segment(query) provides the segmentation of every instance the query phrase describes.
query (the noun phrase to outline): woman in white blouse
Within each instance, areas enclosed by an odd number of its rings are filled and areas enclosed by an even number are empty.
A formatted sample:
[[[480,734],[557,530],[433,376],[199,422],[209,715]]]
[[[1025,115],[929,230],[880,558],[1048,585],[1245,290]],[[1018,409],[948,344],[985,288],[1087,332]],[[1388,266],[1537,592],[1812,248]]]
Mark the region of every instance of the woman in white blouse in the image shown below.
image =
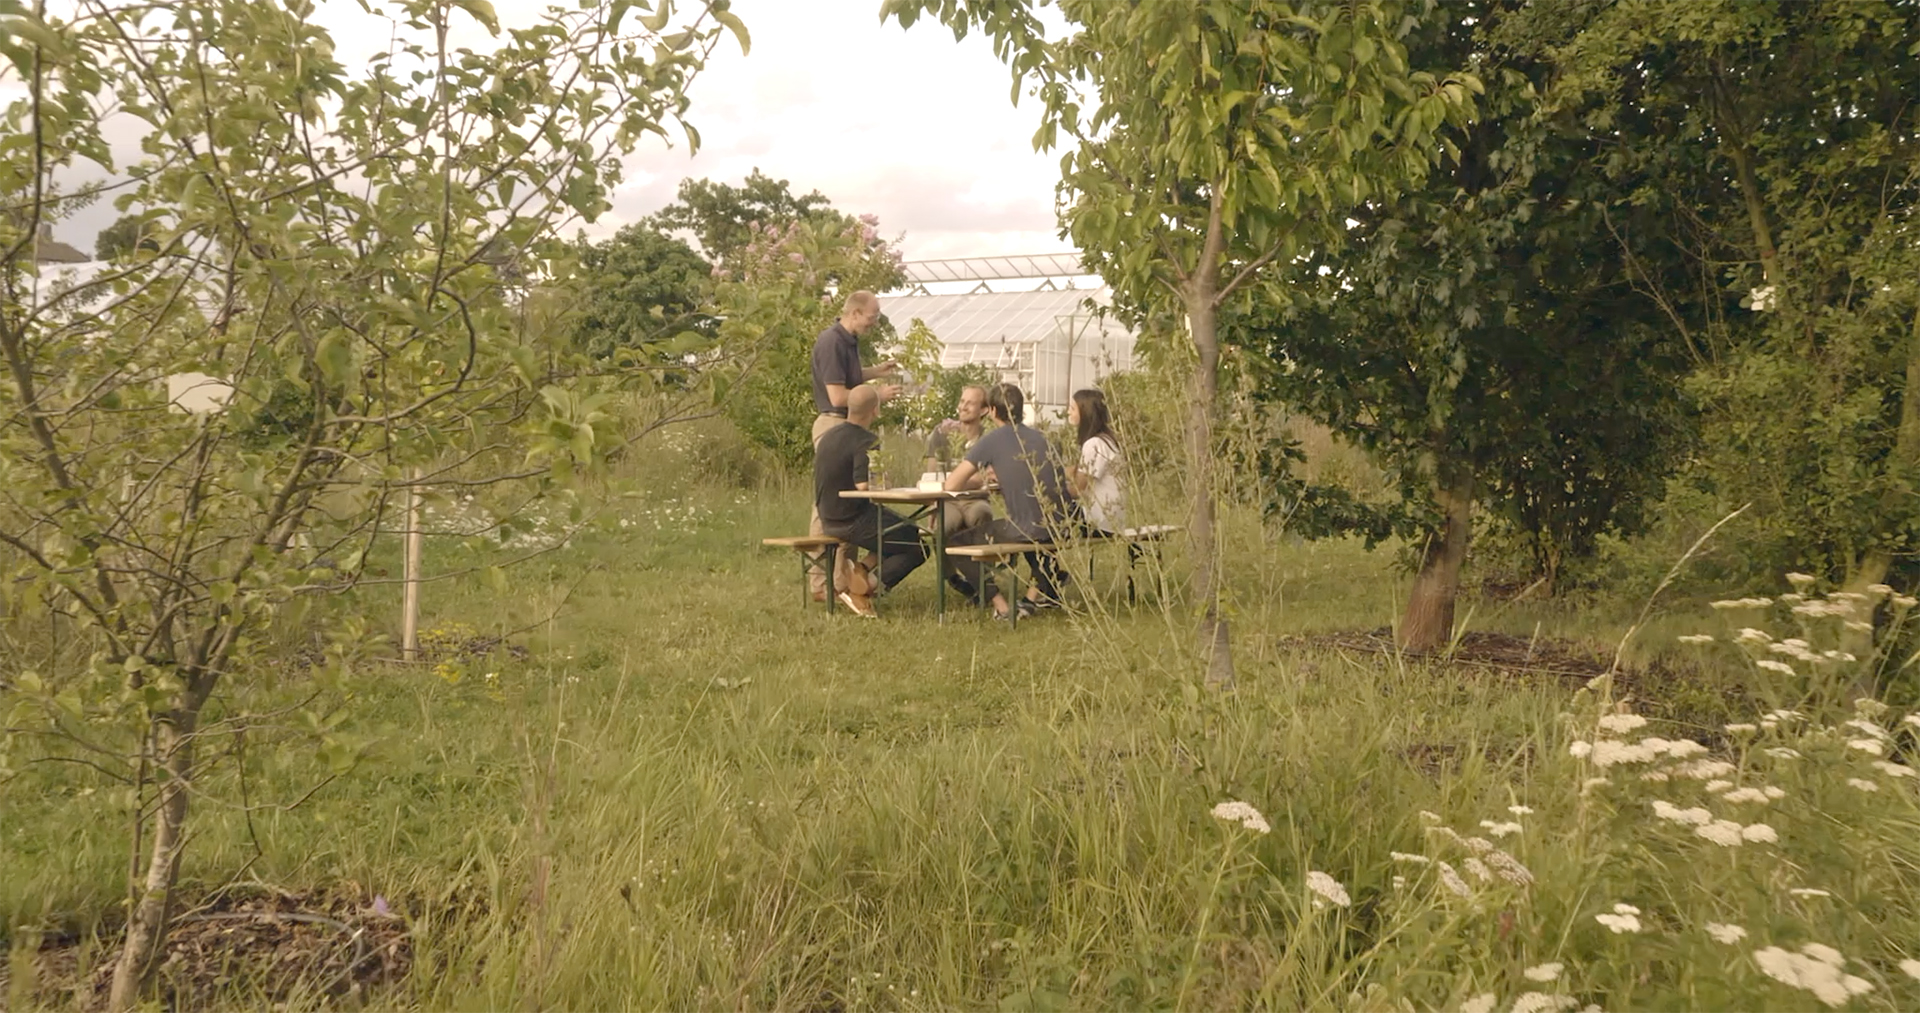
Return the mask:
[[[1083,389],[1073,394],[1068,410],[1068,422],[1076,427],[1080,449],[1078,466],[1069,473],[1086,522],[1096,535],[1111,535],[1124,527],[1125,495],[1118,476],[1123,464],[1104,395],[1099,390]]]

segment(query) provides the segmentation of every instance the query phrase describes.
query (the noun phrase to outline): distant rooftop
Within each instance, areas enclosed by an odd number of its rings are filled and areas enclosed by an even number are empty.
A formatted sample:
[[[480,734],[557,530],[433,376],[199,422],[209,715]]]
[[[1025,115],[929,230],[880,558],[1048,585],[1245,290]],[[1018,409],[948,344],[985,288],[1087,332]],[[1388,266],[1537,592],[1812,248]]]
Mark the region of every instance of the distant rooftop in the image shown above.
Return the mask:
[[[1000,281],[1040,282],[1039,286],[1025,285],[1016,287],[1048,289],[1074,286],[1072,280],[1092,277],[1085,268],[1078,253],[1042,254],[938,259],[907,262],[902,265],[908,279],[908,291],[928,295],[931,286],[952,290],[956,287],[953,283],[973,283],[972,292],[995,291],[987,282]],[[1096,280],[1092,286],[1083,285],[1078,287],[1100,287]]]

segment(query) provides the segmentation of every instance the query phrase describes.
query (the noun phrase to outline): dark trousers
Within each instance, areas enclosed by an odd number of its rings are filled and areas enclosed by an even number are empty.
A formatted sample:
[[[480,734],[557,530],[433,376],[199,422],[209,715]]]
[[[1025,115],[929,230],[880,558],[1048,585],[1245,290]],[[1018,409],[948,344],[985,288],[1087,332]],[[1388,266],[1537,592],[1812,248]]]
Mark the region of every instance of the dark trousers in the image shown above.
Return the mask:
[[[877,576],[881,587],[892,588],[926,560],[926,551],[920,539],[920,528],[899,514],[878,505],[869,505],[868,509],[853,521],[842,522],[823,519],[822,524],[825,533],[852,543],[867,551],[873,551],[878,543],[883,546],[880,572]]]
[[[948,545],[972,545],[1036,541],[1051,543],[1051,539],[1031,539],[1004,517],[958,533],[949,539]],[[1060,588],[1068,578],[1054,551],[1025,553],[1025,558],[1036,587],[1043,598],[1056,600]],[[955,560],[955,566],[970,583],[980,588],[989,599],[999,592],[988,568],[978,559],[961,558]]]

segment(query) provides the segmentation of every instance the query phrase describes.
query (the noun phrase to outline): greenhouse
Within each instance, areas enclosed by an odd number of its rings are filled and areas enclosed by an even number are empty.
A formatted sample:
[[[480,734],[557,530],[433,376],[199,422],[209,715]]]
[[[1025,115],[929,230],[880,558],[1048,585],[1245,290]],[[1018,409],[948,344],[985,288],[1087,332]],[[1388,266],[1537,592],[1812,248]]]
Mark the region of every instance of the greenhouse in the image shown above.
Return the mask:
[[[1134,332],[1098,310],[1110,305],[1111,293],[1097,278],[1085,275],[1075,254],[914,261],[904,264],[911,287],[883,298],[883,310],[896,328],[904,332],[915,318],[924,322],[942,342],[941,365],[950,368],[976,363],[986,366],[999,380],[1020,385],[1035,416],[1061,417],[1074,390],[1095,385],[1108,373],[1133,366]],[[963,291],[938,291],[968,286]]]

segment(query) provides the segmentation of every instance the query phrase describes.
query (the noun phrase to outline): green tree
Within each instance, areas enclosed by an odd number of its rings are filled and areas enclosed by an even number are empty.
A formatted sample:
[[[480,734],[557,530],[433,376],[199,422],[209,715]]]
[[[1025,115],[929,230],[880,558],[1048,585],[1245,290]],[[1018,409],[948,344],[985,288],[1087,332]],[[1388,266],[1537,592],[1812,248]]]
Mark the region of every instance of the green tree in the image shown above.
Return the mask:
[[[72,21],[8,0],[0,3],[0,84],[12,96],[0,145],[0,205],[25,209],[0,219],[0,536],[7,612],[49,610],[80,629],[92,659],[77,665],[10,655],[4,767],[25,748],[70,749],[122,784],[140,864],[130,886],[127,933],[113,976],[111,1006],[132,1007],[166,926],[200,762],[242,719],[201,722],[218,689],[271,670],[261,631],[305,597],[351,587],[401,492],[557,475],[594,458],[603,442],[607,391],[553,383],[547,331],[520,327],[523,268],[565,256],[559,225],[606,211],[623,152],[682,119],[686,85],[727,26],[747,40],[722,0],[671,11],[613,0],[552,9],[528,26],[502,34],[485,0],[402,0],[379,8],[396,43],[365,66],[343,66],[308,0],[91,3]],[[65,313],[33,283],[32,232],[72,206],[51,183],[82,158],[114,169],[103,116],[147,131],[120,202],[155,209],[148,224],[159,252],[95,277],[86,313]],[[225,392],[208,412],[172,411],[166,382],[192,370],[215,377]],[[453,20],[474,19],[496,38],[490,49],[451,48]],[[337,674],[365,632],[341,628],[321,679]],[[355,747],[316,718],[324,756],[346,765]],[[503,466],[499,435],[518,429],[512,457],[525,465]]]
[[[1703,448],[1685,478],[1727,504],[1753,503],[1736,534],[1757,568],[1813,568],[1857,590],[1884,580],[1895,560],[1920,550],[1920,323],[1920,132],[1913,95],[1920,94],[1920,8],[1911,3],[1840,0],[1660,4],[1625,1],[1528,12],[1528,33],[1560,69],[1550,102],[1610,139],[1609,168],[1642,177],[1633,197],[1664,209],[1680,224],[1696,285],[1648,287],[1650,296],[1703,355],[1690,387],[1703,404]]]
[[[1420,178],[1442,149],[1441,128],[1468,120],[1477,83],[1470,75],[1410,67],[1401,38],[1433,5],[1392,2],[1214,2],[1121,4],[1091,0],[1064,0],[1057,7],[1071,28],[1065,38],[1049,41],[1030,2],[887,0],[882,14],[909,26],[922,15],[936,16],[959,36],[981,29],[1014,73],[1014,98],[1031,79],[1043,108],[1036,146],[1052,147],[1064,133],[1075,146],[1062,157],[1062,222],[1093,268],[1113,287],[1117,303],[1139,315],[1181,318],[1196,350],[1187,438],[1199,617],[1197,639],[1210,685],[1231,685],[1234,672],[1228,624],[1222,612],[1214,500],[1214,416],[1218,399],[1219,314],[1262,293],[1282,299],[1277,283],[1298,253],[1341,240],[1347,214]]]
[[[857,290],[886,291],[905,283],[898,250],[879,236],[877,219],[867,215],[856,220],[838,213],[753,226],[750,239],[725,260],[716,291],[723,340],[753,344],[762,351],[755,369],[729,397],[727,411],[745,436],[792,468],[809,468],[812,460],[811,422],[815,415],[811,381],[811,350],[816,336],[836,319],[844,294]],[[862,351],[870,360],[891,335],[884,323],[863,338]]]
[[[573,339],[578,349],[599,360],[610,360],[625,355],[647,359],[645,348],[687,331],[711,334],[714,322],[710,312],[712,267],[684,242],[665,233],[650,220],[623,226],[615,235],[598,243],[576,240],[581,301],[573,320]]]
[[[666,231],[684,230],[693,232],[706,256],[716,262],[726,262],[754,241],[756,228],[800,221],[849,223],[848,216],[831,208],[829,200],[816,190],[801,196],[792,195],[788,181],[769,178],[755,167],[740,187],[705,179],[685,179],[679,184],[676,201],[653,215],[653,222]]]
[[[147,224],[148,216],[137,214],[130,214],[122,216],[98,234],[95,247],[95,256],[97,260],[108,261],[139,251],[154,253],[159,251],[159,246],[152,238]]]
[[[1553,66],[1493,44],[1512,3],[1454,4],[1408,36],[1416,62],[1476,66],[1487,83],[1482,119],[1461,134],[1457,156],[1431,170],[1423,185],[1355,211],[1346,243],[1315,252],[1291,301],[1253,306],[1233,332],[1287,368],[1269,371],[1264,390],[1364,447],[1399,480],[1399,502],[1363,505],[1338,489],[1288,488],[1285,498],[1296,526],[1316,533],[1358,529],[1374,540],[1395,533],[1417,548],[1420,566],[1399,631],[1402,646],[1423,651],[1444,643],[1452,634],[1454,603],[1477,503],[1491,506],[1495,521],[1521,534],[1550,584],[1566,558],[1590,553],[1602,532],[1634,527],[1668,471],[1683,428],[1680,382],[1691,363],[1660,309],[1639,293],[1649,271],[1669,285],[1687,275],[1658,210],[1630,200],[1623,180],[1604,172],[1606,145],[1590,131],[1538,115],[1536,95],[1552,78]]]

